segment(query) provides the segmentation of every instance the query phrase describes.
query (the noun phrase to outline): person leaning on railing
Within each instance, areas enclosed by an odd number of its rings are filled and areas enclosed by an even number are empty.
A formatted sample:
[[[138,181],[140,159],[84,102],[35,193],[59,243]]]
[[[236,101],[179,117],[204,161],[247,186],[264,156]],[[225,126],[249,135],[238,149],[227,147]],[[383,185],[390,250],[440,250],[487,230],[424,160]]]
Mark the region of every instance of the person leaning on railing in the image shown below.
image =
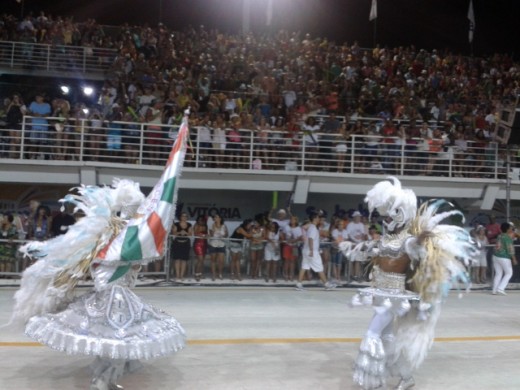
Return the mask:
[[[283,270],[283,274],[285,281],[293,281],[295,272],[296,264],[299,258],[301,245],[303,241],[303,232],[301,227],[299,224],[299,220],[297,216],[291,215],[289,224],[283,230],[285,239],[285,243],[282,246]]]
[[[7,272],[14,272],[14,264],[16,260],[17,244],[12,241],[18,238],[18,231],[16,226],[14,223],[14,217],[11,213],[3,216],[0,215],[0,273]],[[1,274],[0,277],[4,277]]]
[[[27,113],[27,108],[24,103],[20,95],[14,94],[12,97],[6,110],[6,127],[9,133],[9,158],[20,158],[19,150],[21,139],[21,125],[23,120],[23,116]]]
[[[228,230],[221,215],[217,213],[212,216],[212,222],[209,226],[209,232],[208,251],[210,255],[211,262],[212,280],[215,281],[218,272],[218,276],[221,281],[223,278],[223,273],[226,250],[226,239],[228,236]]]
[[[51,113],[51,106],[44,99],[43,93],[37,93],[35,96],[35,100],[29,105],[28,114],[32,116],[31,129],[28,134],[28,139],[27,139],[29,146],[30,158],[33,159],[37,158],[44,159],[45,157],[44,153],[49,151],[45,148],[50,138],[50,132],[47,118]]]
[[[432,138],[426,137],[425,140],[425,147],[427,144],[426,153],[427,157],[426,164],[423,174],[427,176],[431,175],[438,172],[434,170],[436,164],[439,158],[439,155],[442,150],[444,145],[447,141],[443,137],[441,130],[439,128],[435,128],[432,133]]]
[[[242,253],[243,254],[245,242],[246,239],[252,239],[252,236],[250,232],[253,221],[252,219],[245,219],[234,231],[230,237],[229,246],[231,258],[230,267],[230,272],[231,280],[234,280],[235,278],[240,281],[242,280],[241,275],[241,269],[240,262]]]
[[[261,214],[256,216],[254,221],[251,226],[250,251],[250,275],[251,279],[255,279],[260,276],[261,267],[260,267],[263,260],[265,228],[266,221]]]
[[[279,223],[272,221],[267,225],[264,238],[266,242],[264,250],[264,264],[265,262],[264,278],[267,283],[271,279],[273,283],[277,283],[278,265],[281,258],[280,240],[284,240],[284,235],[280,228]]]
[[[204,266],[204,262],[207,251],[208,243],[207,239],[208,235],[208,227],[206,221],[206,217],[203,215],[198,216],[196,222],[193,228],[193,234],[195,238],[193,244],[193,250],[195,254],[196,258],[195,271],[195,277],[196,281],[200,281],[203,276]]]
[[[187,268],[187,264],[190,258],[190,253],[192,230],[192,225],[188,221],[188,215],[184,212],[180,215],[180,220],[172,225],[172,232],[173,239],[171,245],[171,253],[170,257],[173,261],[174,270],[176,279],[183,282]],[[155,262],[159,264],[161,262]]]
[[[317,161],[319,145],[319,136],[320,126],[316,122],[315,116],[308,116],[302,126],[303,136],[305,148],[305,154],[306,166],[312,169],[316,167],[318,163]]]

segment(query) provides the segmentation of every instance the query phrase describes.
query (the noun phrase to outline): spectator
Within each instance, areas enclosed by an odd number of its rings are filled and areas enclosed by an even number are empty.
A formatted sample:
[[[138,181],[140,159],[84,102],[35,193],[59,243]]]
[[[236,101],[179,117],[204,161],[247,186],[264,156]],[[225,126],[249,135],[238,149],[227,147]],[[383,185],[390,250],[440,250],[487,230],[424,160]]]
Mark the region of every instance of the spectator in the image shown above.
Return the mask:
[[[432,134],[432,138],[425,137],[425,145],[427,145],[427,149],[426,153],[427,159],[426,165],[423,173],[427,176],[432,175],[439,175],[439,171],[436,165],[438,163],[440,154],[446,141],[442,134],[441,130],[439,128],[435,128]]]
[[[246,240],[252,238],[250,231],[253,222],[251,219],[247,219],[242,222],[242,224],[236,228],[230,237],[230,241],[229,246],[231,258],[230,267],[230,272],[231,280],[237,279],[238,281],[242,281],[241,274],[241,267],[240,260],[245,248]]]
[[[347,144],[350,138],[350,133],[346,129],[344,123],[339,129],[339,133],[334,135],[333,140],[334,149],[334,153],[333,157],[337,160],[337,172],[340,173],[344,172],[345,164],[346,160],[348,163],[347,156],[348,146]]]
[[[17,245],[12,241],[18,238],[18,230],[14,222],[14,217],[11,213],[4,216],[0,216],[0,273],[7,272],[13,272],[15,269],[13,265],[16,260]]]
[[[21,140],[21,127],[23,116],[27,113],[27,109],[20,95],[18,94],[14,94],[6,110],[6,128],[9,129],[10,158],[19,158],[19,147]]]
[[[170,256],[173,261],[175,279],[182,282],[185,276],[188,262],[190,258],[191,237],[193,234],[192,225],[188,221],[188,214],[182,212],[179,221],[173,224],[171,233],[173,237],[171,248],[171,254]],[[155,264],[160,264],[159,262],[155,262]]]
[[[313,116],[309,116],[305,121],[302,127],[303,133],[304,134],[305,158],[308,166],[315,169],[317,167],[318,161],[316,160],[318,156],[319,144],[319,135],[320,127]]]
[[[52,219],[50,215],[50,210],[47,206],[39,205],[36,210],[35,214],[31,218],[29,222],[29,228],[28,237],[33,240],[43,241],[50,237],[51,233]]]
[[[145,131],[145,141],[147,153],[146,153],[149,163],[154,165],[161,164],[164,157],[160,154],[164,152],[164,130],[162,126],[162,103],[154,101],[150,107],[146,106],[147,108],[145,112],[144,120],[146,124]]]
[[[128,112],[123,114],[122,135],[122,144],[124,152],[125,161],[130,164],[139,164],[139,145],[141,141],[142,125],[133,121],[131,113]],[[99,120],[97,115],[94,115],[91,121],[92,130],[94,131],[91,138],[91,142],[93,153],[96,153],[96,148],[95,146],[100,144],[102,140],[99,127],[103,122]]]
[[[346,227],[346,233],[349,241],[353,242],[354,244],[358,244],[368,239],[367,234],[366,228],[364,224],[361,220],[363,215],[357,210],[352,213],[352,220]],[[349,274],[350,274],[352,279],[356,281],[361,281],[363,278],[363,266],[366,259],[364,252],[359,252],[361,253],[355,255],[348,259],[350,263],[351,270]]]
[[[69,226],[73,225],[77,221],[74,217],[71,212],[73,208],[73,205],[66,203],[59,210],[57,214],[52,218],[51,231],[51,235],[54,237],[65,234]]]
[[[282,230],[284,232],[288,225],[289,226],[291,216],[292,216],[290,209],[288,206],[287,211],[284,209],[279,209],[276,214],[276,217],[272,217],[272,213],[274,212],[274,209],[271,209],[268,218],[271,222],[276,222]]]
[[[122,129],[123,125],[122,124],[123,116],[122,107],[117,103],[112,104],[112,110],[107,119],[108,123],[108,127],[106,131],[106,140],[107,158],[112,162],[117,162],[121,156],[122,144],[122,138],[123,134]]]
[[[265,271],[265,281],[268,282],[272,280],[275,284],[277,280],[278,267],[280,258],[280,240],[284,240],[283,234],[280,230],[280,227],[277,222],[270,222],[265,232],[266,233],[265,238],[266,244],[264,249]]]
[[[385,123],[381,130],[381,134],[385,137],[382,140],[384,157],[383,162],[385,169],[389,172],[393,172],[395,169],[396,161],[400,154],[399,148],[399,144],[396,143],[396,139],[399,135],[394,123],[392,120],[388,119]]]
[[[319,245],[321,258],[325,274],[328,275],[329,273],[329,267],[331,255],[331,224],[327,220],[327,213],[321,209],[318,213],[319,215],[319,223],[317,227],[319,231]]]
[[[320,137],[319,141],[320,159],[322,163],[323,170],[330,171],[331,167],[330,161],[332,158],[333,152],[333,148],[335,135],[339,134],[340,130],[342,126],[341,122],[337,118],[335,112],[331,112],[329,116],[322,126],[321,130],[323,134]]]
[[[482,284],[486,283],[487,275],[487,255],[489,242],[486,236],[486,230],[484,226],[479,225],[472,231],[472,235],[476,242],[479,248],[479,252],[478,257],[475,258],[475,262],[471,269],[472,273],[472,281],[478,284]]]
[[[202,216],[197,217],[196,223],[193,229],[194,238],[193,249],[196,257],[195,272],[195,278],[197,282],[203,277],[204,263],[207,251],[208,239],[207,241],[208,233],[208,228],[205,216],[201,215]]]
[[[485,226],[487,238],[490,245],[495,245],[498,236],[500,235],[501,231],[501,225],[496,221],[496,217],[493,213],[489,217],[489,223]]]
[[[311,213],[309,216],[309,223],[304,228],[304,243],[302,257],[302,262],[298,277],[298,281],[295,288],[300,291],[304,290],[302,283],[306,271],[312,270],[317,273],[326,290],[334,289],[336,285],[328,281],[324,273],[323,265],[319,251],[319,232],[317,227],[320,220],[318,213]]]
[[[513,272],[512,269],[512,265],[517,265],[517,262],[513,244],[514,230],[514,226],[508,222],[501,223],[501,233],[497,238],[493,255],[493,264],[495,275],[493,280],[492,293],[494,295],[507,295],[505,291]]]
[[[31,130],[28,137],[28,142],[31,146],[29,149],[32,153],[30,158],[35,159],[33,158],[45,159],[45,153],[49,152],[46,148],[50,140],[50,131],[48,121],[46,117],[50,116],[51,112],[51,107],[44,99],[43,93],[37,93],[33,102],[29,105],[28,112],[29,115],[33,116]],[[35,154],[39,152],[39,155]]]
[[[299,220],[297,216],[291,216],[289,225],[286,226],[284,230],[284,238],[285,242],[282,246],[283,268],[283,274],[285,281],[294,281],[295,264],[299,257],[300,248],[303,238],[303,234],[302,229],[299,224]]]
[[[255,147],[258,157],[263,161],[262,165],[267,169],[271,167],[270,163],[269,140],[271,127],[264,116],[261,116],[254,132],[254,139]]]
[[[221,281],[223,278],[223,272],[226,250],[226,244],[224,240],[228,237],[228,231],[221,215],[217,213],[212,216],[213,222],[209,227],[209,232],[208,251],[210,255],[211,262],[212,280],[215,281],[218,272],[218,277]]]
[[[344,258],[343,253],[339,249],[339,244],[344,241],[348,240],[348,234],[345,228],[345,223],[342,219],[338,219],[331,233],[332,239],[332,266],[332,281],[338,284],[341,279],[341,270]]]
[[[260,266],[263,259],[265,229],[263,224],[257,220],[252,223],[251,227],[250,250],[250,278],[255,279],[260,276],[261,267]]]
[[[222,115],[217,113],[215,120],[213,124],[213,135],[212,140],[213,144],[213,148],[215,151],[215,166],[218,168],[229,167],[224,164],[224,155],[227,147],[226,124]]]
[[[197,132],[197,139],[198,151],[199,159],[201,163],[200,167],[204,168],[206,167],[210,167],[212,162],[212,150],[213,148],[211,131],[209,127],[209,117],[206,113],[201,119],[196,130]]]

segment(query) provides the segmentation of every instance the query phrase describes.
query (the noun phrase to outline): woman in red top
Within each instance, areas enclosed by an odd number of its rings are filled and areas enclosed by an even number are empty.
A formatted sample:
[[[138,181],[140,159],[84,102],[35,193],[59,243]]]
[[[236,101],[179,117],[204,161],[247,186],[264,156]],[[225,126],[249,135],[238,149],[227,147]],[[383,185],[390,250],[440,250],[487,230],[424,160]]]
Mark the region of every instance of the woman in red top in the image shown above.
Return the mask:
[[[196,281],[200,281],[202,274],[204,266],[204,261],[207,251],[207,243],[208,229],[205,216],[199,216],[197,220],[193,230],[195,238],[193,246],[193,249],[196,256],[195,275]]]

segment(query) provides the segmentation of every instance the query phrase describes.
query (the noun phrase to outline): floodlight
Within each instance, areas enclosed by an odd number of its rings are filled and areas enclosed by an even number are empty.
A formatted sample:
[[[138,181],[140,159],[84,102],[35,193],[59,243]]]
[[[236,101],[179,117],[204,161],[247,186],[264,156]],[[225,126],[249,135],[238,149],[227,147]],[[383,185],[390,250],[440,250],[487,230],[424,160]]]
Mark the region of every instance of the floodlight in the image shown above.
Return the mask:
[[[88,86],[84,86],[83,88],[83,92],[86,96],[90,96],[94,93],[94,89],[92,87]]]
[[[65,85],[61,85],[60,88],[61,92],[65,95],[69,94],[70,90],[69,86]]]

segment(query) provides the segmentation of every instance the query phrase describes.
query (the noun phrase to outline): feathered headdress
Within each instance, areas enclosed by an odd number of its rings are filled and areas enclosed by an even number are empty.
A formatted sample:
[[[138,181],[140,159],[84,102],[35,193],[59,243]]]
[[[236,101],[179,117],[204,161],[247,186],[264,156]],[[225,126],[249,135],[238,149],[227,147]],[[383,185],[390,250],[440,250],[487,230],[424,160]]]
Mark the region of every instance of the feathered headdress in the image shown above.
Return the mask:
[[[384,221],[386,228],[391,232],[395,230],[409,225],[417,212],[417,199],[414,192],[409,189],[403,189],[399,180],[395,177],[389,175],[388,180],[379,182],[370,190],[366,194],[365,201],[368,205],[371,214],[375,209],[383,216],[391,217],[391,221]]]

